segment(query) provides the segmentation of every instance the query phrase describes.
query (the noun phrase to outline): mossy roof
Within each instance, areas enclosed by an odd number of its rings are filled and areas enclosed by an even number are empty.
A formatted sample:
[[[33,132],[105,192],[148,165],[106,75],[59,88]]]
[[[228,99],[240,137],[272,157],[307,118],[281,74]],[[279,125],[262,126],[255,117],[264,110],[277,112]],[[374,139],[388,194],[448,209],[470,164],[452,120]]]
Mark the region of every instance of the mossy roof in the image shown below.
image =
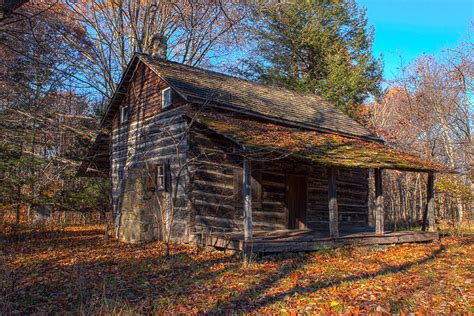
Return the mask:
[[[246,119],[231,117],[220,114],[201,114],[197,116],[196,120],[212,130],[231,139],[250,150],[254,148],[267,149],[272,152],[277,151],[301,158],[306,159],[321,165],[354,168],[375,168],[392,169],[408,171],[437,172],[450,172],[447,168],[441,165],[389,147],[379,143],[309,130],[305,130]]]

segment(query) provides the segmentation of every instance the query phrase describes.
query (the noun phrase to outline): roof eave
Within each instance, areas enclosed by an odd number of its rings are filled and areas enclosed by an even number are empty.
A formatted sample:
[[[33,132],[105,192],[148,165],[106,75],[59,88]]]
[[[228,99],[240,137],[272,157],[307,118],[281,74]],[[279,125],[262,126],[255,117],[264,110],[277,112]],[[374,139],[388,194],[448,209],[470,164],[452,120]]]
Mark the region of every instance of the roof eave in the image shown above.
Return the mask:
[[[100,122],[100,125],[104,127],[108,126],[115,115],[115,112],[113,112],[113,107],[115,103],[120,96],[120,91],[125,83],[126,80],[131,78],[133,75],[133,71],[131,76],[130,73],[132,68],[136,68],[138,65],[139,58],[137,53],[135,53],[126,68],[119,83],[116,88],[114,93]],[[126,78],[129,77],[130,75],[130,78]]]

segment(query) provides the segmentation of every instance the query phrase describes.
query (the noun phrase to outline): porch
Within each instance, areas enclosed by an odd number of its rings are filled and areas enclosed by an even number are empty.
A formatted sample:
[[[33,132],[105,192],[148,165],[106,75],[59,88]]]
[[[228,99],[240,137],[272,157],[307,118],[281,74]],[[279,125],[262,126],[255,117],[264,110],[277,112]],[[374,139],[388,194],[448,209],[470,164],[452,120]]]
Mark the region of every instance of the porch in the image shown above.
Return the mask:
[[[203,245],[252,253],[284,252],[289,251],[310,251],[347,245],[373,245],[436,241],[439,235],[435,230],[435,203],[434,194],[435,172],[452,172],[443,166],[393,149],[373,140],[346,137],[262,123],[236,118],[226,118],[208,115],[198,121],[218,134],[234,140],[240,149],[232,152],[241,163],[242,177],[234,182],[233,188],[238,182],[243,189],[237,193],[241,196],[242,214],[242,224],[228,227],[232,232],[206,234],[199,236]],[[426,173],[426,191],[423,215],[422,231],[401,231],[393,232],[386,228],[383,177],[384,169]],[[285,198],[275,202],[275,205],[283,204],[285,220],[283,227],[275,229],[262,227],[261,212],[256,208],[254,195],[260,195],[262,189],[254,190],[254,182],[258,182],[258,173],[262,172],[261,164],[265,165],[263,172],[276,161],[282,161],[289,164],[280,168],[281,176],[273,180],[286,190],[278,193]],[[370,222],[366,216],[361,216],[361,210],[368,214],[368,191],[371,186],[374,191],[372,217]],[[367,172],[367,176],[360,175],[356,172]],[[373,171],[373,177],[368,176],[369,169]],[[369,179],[373,180],[373,185],[369,186]],[[267,192],[269,196],[276,196],[271,192]],[[311,168],[303,168],[307,163]],[[263,191],[268,183],[263,183]]]
[[[329,232],[311,230],[307,229],[284,230],[262,231],[254,231],[252,240],[245,240],[244,232],[218,233],[214,233],[201,236],[195,236],[200,240],[202,245],[210,246],[218,248],[239,251],[246,253],[259,253],[298,252],[313,251],[323,249],[345,246],[379,245],[437,241],[440,238],[438,232],[416,231],[387,231],[381,234],[377,234],[372,228],[365,228],[339,231],[339,237],[330,237]]]

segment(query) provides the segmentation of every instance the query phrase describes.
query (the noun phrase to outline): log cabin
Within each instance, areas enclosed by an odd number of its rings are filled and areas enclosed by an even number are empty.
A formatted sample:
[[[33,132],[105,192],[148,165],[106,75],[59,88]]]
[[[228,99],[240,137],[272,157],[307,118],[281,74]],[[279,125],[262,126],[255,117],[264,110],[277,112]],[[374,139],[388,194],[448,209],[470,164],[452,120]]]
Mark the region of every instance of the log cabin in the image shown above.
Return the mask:
[[[349,244],[389,244],[401,242],[430,241],[439,238],[435,231],[433,184],[435,173],[447,171],[443,166],[391,148],[366,128],[320,97],[257,83],[143,54],[134,54],[101,121],[104,132],[99,135],[79,171],[79,175],[102,175],[111,177],[112,210],[116,237],[123,242],[136,243],[168,238],[176,242],[197,241],[204,245],[254,252],[303,251]],[[385,229],[382,175],[384,169],[427,173],[428,182],[423,232],[391,232]],[[376,205],[372,214],[369,210],[369,179],[374,179]]]

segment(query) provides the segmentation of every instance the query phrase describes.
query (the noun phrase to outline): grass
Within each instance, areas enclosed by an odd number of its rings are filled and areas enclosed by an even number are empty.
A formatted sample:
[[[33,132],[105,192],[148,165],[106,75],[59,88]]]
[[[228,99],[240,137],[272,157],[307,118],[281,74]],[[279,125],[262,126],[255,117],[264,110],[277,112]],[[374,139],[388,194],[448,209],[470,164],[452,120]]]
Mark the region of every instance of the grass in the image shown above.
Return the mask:
[[[443,238],[440,243],[395,245],[381,251],[365,248],[343,248],[304,254],[283,254],[256,258],[244,266],[239,257],[210,249],[199,252],[192,245],[173,245],[170,258],[166,258],[164,244],[130,245],[103,239],[103,227],[76,227],[31,238],[25,238],[8,244],[3,243],[0,250],[0,314],[55,313],[94,314],[176,313],[231,313],[238,311],[245,313],[402,313],[411,312],[434,313],[472,313],[474,304],[473,266],[474,260],[473,236]]]

